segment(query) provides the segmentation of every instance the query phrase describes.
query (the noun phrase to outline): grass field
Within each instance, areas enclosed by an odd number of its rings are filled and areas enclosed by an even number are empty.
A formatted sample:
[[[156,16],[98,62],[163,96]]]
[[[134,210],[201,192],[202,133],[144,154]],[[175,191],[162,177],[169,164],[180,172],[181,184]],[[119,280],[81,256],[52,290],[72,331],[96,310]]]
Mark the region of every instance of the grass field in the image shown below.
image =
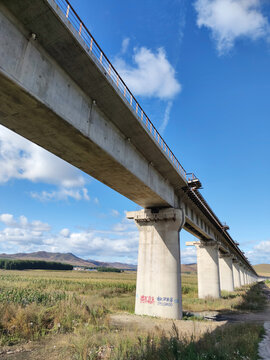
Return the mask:
[[[132,272],[116,273],[99,273],[67,271],[0,271],[0,346],[12,346],[29,341],[36,341],[51,336],[66,336],[66,346],[70,358],[65,354],[65,359],[134,359],[251,359],[255,359],[257,343],[262,330],[261,326],[238,325],[229,330],[227,327],[218,330],[213,334],[206,334],[203,341],[187,340],[181,338],[174,328],[170,334],[149,335],[145,334],[139,335],[125,330],[110,328],[109,319],[110,314],[121,312],[134,313],[134,308],[136,273]],[[182,278],[183,304],[184,310],[193,311],[216,310],[223,311],[256,310],[263,308],[264,302],[258,286],[242,289],[230,294],[223,294],[222,299],[214,300],[210,299],[204,300],[197,299],[197,284],[196,275],[184,274]]]

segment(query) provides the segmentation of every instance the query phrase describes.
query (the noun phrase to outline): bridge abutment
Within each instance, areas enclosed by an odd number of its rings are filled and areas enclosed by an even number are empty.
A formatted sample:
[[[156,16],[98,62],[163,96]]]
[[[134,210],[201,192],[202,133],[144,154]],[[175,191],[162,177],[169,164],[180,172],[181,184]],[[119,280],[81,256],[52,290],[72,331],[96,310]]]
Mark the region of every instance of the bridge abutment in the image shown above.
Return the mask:
[[[196,244],[197,254],[197,260],[198,282],[198,298],[205,298],[209,297],[218,298],[220,297],[220,281],[219,272],[218,249],[218,244],[214,241],[207,242],[201,242]]]
[[[149,209],[145,209],[140,211],[127,213],[127,218],[134,219],[139,231],[139,246],[137,276],[136,295],[135,313],[139,315],[145,315],[156,316],[164,318],[181,319],[182,313],[181,278],[180,255],[179,230],[183,227],[185,219],[183,211],[179,209],[168,208],[154,212]]]

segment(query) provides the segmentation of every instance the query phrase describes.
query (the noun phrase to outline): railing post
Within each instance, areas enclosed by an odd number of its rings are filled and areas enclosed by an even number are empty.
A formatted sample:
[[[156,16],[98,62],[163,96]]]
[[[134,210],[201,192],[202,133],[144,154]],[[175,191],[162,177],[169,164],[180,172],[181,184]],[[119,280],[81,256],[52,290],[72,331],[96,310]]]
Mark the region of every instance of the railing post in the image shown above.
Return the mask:
[[[68,3],[66,14],[66,18],[68,18],[69,14],[70,6]]]

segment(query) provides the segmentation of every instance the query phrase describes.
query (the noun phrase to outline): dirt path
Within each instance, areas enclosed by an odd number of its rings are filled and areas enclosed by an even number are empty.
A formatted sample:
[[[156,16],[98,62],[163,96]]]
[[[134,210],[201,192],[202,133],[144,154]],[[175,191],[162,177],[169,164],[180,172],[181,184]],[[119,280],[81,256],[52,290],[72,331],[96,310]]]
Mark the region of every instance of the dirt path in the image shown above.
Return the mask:
[[[114,314],[110,316],[110,325],[114,327],[118,327],[122,329],[131,330],[131,329],[136,333],[159,333],[164,332],[167,334],[171,332],[174,325],[175,325],[177,329],[180,336],[186,338],[194,337],[192,339],[198,339],[203,336],[207,332],[212,332],[218,327],[225,325],[228,321],[202,321],[180,320],[171,320],[154,318],[150,317],[119,313],[121,314]]]
[[[31,342],[21,345],[9,346],[5,346],[0,349],[0,359],[3,360],[59,360],[63,359],[67,360],[71,360],[71,356],[67,352],[67,335],[55,335],[55,336],[44,338],[39,341]]]
[[[218,317],[221,320],[232,322],[246,322],[263,323],[267,321],[270,321],[270,289],[268,286],[264,285],[263,290],[264,295],[267,297],[267,304],[264,310],[260,312],[255,312],[228,314],[222,315]]]

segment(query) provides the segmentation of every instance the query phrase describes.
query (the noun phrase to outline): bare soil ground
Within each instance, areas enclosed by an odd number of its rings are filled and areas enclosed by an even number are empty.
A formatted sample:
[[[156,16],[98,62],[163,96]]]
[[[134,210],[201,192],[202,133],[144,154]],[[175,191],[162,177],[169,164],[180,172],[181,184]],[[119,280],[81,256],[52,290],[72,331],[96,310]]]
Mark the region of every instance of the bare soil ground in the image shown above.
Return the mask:
[[[21,345],[10,346],[2,347],[0,353],[0,359],[3,360],[59,360],[63,359],[67,360],[71,360],[71,355],[67,351],[67,335],[58,335],[56,336],[48,337],[41,340],[37,342],[29,342],[25,344]]]
[[[145,316],[141,316],[130,314],[122,314],[115,314],[111,315],[110,320],[111,326],[119,327],[126,329],[132,329],[136,332],[155,333],[159,333],[163,332],[167,333],[171,332],[174,323],[178,330],[180,337],[198,339],[203,336],[207,332],[213,332],[216,328],[226,324],[228,321],[207,321],[177,320],[159,319]]]
[[[259,323],[263,323],[267,321],[270,321],[270,289],[267,285],[263,285],[263,293],[266,297],[267,299],[267,303],[264,310],[259,312],[255,312],[239,313],[224,314],[221,318],[230,322],[240,322]]]

